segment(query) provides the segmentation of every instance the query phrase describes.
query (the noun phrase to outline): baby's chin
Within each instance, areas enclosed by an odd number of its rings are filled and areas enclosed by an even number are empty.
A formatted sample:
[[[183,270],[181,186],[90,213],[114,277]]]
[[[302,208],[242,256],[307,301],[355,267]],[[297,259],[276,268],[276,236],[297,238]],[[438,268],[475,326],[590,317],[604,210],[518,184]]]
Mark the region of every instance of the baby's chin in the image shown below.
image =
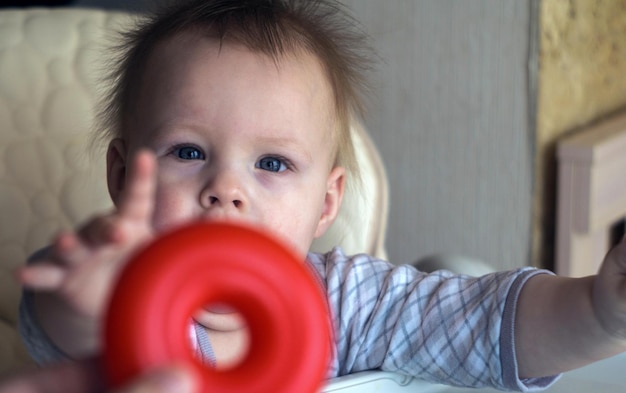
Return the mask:
[[[246,327],[246,322],[242,315],[232,308],[226,305],[214,305],[203,308],[194,315],[194,319],[199,323],[208,329],[221,332],[228,332],[240,330]]]

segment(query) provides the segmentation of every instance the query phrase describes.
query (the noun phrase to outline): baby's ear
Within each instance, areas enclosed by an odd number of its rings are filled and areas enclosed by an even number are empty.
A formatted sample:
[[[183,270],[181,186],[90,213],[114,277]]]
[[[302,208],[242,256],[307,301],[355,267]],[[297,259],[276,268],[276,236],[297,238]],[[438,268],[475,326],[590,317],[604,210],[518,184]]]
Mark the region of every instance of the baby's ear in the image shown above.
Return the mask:
[[[341,167],[335,167],[330,173],[327,180],[327,188],[322,213],[315,234],[315,238],[322,236],[335,220],[338,214],[344,194],[345,186],[345,168]]]
[[[107,171],[107,180],[108,190],[113,203],[117,206],[125,186],[127,166],[127,150],[125,141],[119,138],[116,138],[111,141],[108,148],[106,157]]]

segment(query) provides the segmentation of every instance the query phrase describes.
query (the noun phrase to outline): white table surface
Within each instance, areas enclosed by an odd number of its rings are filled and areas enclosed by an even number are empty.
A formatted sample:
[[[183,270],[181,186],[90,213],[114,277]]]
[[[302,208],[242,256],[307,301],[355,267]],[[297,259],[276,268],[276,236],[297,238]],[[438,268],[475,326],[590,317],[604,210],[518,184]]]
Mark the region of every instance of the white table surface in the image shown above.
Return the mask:
[[[457,388],[440,385],[434,385],[393,374],[384,372],[365,372],[357,374],[339,378],[330,381],[322,392],[329,393],[445,393],[495,393],[500,391],[492,389],[477,389]],[[616,357],[598,362],[582,368],[565,373],[555,384],[543,392],[552,393],[626,393],[626,353]]]

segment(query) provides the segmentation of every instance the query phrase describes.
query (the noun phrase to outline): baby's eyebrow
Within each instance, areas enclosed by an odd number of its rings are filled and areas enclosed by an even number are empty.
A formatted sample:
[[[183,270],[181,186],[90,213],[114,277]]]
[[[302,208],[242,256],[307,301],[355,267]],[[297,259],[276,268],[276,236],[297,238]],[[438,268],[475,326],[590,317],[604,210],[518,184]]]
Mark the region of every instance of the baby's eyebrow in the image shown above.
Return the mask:
[[[303,156],[308,161],[312,160],[311,152],[303,146],[303,141],[292,138],[284,137],[259,136],[259,144],[262,146],[276,147],[290,151]]]

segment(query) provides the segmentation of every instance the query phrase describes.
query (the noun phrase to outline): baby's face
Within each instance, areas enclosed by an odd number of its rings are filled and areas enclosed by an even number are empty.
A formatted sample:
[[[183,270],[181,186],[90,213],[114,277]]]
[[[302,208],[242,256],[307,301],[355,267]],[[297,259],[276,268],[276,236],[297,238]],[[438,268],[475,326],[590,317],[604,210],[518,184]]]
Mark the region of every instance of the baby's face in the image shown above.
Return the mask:
[[[129,158],[139,147],[149,147],[156,153],[158,164],[158,178],[154,224],[159,231],[192,219],[242,221],[275,233],[304,256],[314,238],[321,235],[334,219],[341,200],[344,177],[343,168],[333,168],[335,150],[332,135],[336,117],[332,109],[332,92],[321,67],[313,56],[303,54],[281,58],[278,64],[268,57],[251,51],[237,44],[226,43],[221,46],[214,40],[187,35],[170,40],[158,46],[149,60],[134,116],[130,121],[131,136],[126,144]]]

